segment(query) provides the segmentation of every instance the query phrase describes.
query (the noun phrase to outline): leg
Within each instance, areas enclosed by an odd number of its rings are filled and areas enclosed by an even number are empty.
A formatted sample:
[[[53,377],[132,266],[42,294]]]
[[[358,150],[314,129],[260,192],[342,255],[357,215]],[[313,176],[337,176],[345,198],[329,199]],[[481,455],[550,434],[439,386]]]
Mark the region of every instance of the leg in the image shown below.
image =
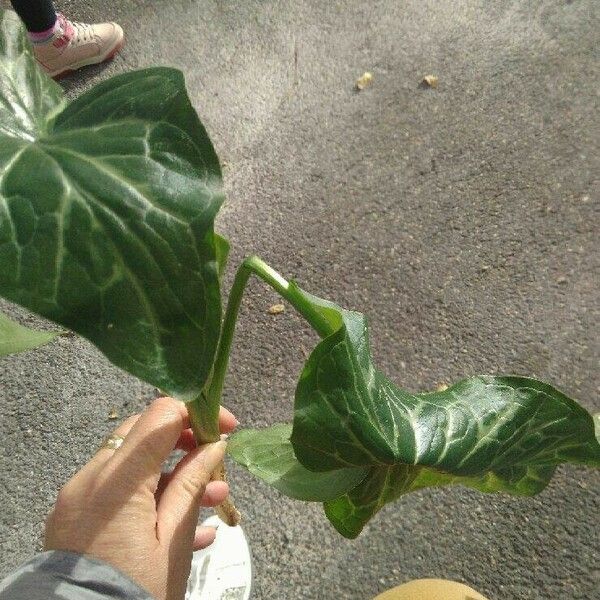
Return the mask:
[[[43,33],[53,28],[56,22],[57,17],[52,0],[11,0],[11,4],[25,25],[26,29],[31,33]]]

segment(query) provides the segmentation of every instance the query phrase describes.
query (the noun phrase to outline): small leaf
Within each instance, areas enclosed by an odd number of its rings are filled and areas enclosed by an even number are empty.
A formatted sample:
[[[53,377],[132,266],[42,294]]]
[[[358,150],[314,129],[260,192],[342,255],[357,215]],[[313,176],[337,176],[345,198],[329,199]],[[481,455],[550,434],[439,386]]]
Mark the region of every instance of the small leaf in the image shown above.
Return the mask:
[[[458,475],[477,475],[484,471],[534,465],[542,466],[570,462],[600,466],[600,447],[595,439],[592,416],[577,403],[549,385],[523,377],[476,377],[462,381],[443,391],[424,394],[412,394],[396,386],[374,367],[371,357],[366,320],[362,314],[338,309],[342,324],[336,331],[321,341],[308,359],[297,386],[292,441],[297,458],[309,469],[324,471],[334,468],[380,464],[420,464]]]
[[[216,233],[214,237],[215,241],[215,245],[217,264],[219,281],[223,281],[222,280],[226,267],[230,249],[229,241]]]
[[[229,437],[227,452],[240,464],[244,466],[252,473],[274,487],[286,496],[305,501],[323,501],[336,498],[357,485],[366,475],[368,469],[341,469],[323,473],[315,473],[307,470],[295,458],[289,438],[293,426],[286,424],[279,424],[266,429],[256,430],[243,430]]]
[[[63,90],[58,84],[44,74],[33,58],[29,41],[22,23],[14,12],[0,10],[0,71],[1,75],[0,112],[0,136],[9,136],[13,138],[32,139],[41,132],[45,132],[48,125],[52,122],[53,118],[66,104]],[[0,145],[0,156],[4,148]]]
[[[43,345],[51,341],[60,334],[59,332],[45,331],[41,331],[27,328],[11,320],[0,312],[0,356],[4,356],[33,349]]]

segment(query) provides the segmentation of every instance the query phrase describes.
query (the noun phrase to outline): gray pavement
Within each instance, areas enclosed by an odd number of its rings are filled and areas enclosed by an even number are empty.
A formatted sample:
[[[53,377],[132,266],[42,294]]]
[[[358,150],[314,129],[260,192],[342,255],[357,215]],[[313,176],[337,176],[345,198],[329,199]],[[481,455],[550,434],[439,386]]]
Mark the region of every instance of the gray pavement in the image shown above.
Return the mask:
[[[374,352],[381,369],[410,390],[425,390],[476,373],[527,373],[551,382],[593,409],[600,409],[598,319],[600,181],[598,97],[600,4],[594,0],[328,1],[226,1],[74,0],[61,6],[80,19],[115,18],[125,27],[129,45],[113,64],[64,81],[72,94],[111,74],[157,63],[177,66],[185,72],[191,96],[225,164],[228,198],[217,227],[233,241],[232,265],[254,252],[314,293],[370,314]],[[256,581],[254,599],[367,599],[386,588],[412,578],[435,576],[464,581],[495,600],[600,598],[599,472],[563,467],[547,490],[532,500],[483,495],[459,489],[424,491],[404,498],[383,510],[356,541],[343,540],[327,523],[319,506],[287,500],[235,467],[231,481],[253,549]],[[112,367],[92,346],[78,339],[62,339],[46,349],[11,358],[0,363],[0,575],[39,549],[43,518],[60,484],[85,461],[114,423],[107,417],[114,408],[121,416],[141,408],[155,392]],[[295,383],[306,350],[316,339],[290,311],[276,317],[265,313],[277,296],[254,282],[242,312],[224,401],[248,427],[289,419]],[[365,71],[373,72],[373,85],[359,94],[352,83]],[[440,77],[437,90],[417,87],[427,73]]]

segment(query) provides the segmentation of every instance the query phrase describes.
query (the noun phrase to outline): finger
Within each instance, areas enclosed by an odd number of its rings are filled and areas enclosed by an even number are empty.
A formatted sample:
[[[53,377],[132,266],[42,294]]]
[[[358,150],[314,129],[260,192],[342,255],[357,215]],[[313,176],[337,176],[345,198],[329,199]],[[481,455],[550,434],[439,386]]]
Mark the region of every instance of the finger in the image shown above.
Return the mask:
[[[223,481],[210,481],[207,485],[200,502],[201,506],[211,508],[217,506],[225,501],[229,494],[229,487],[227,483]]]
[[[221,406],[219,416],[219,424],[221,433],[229,433],[235,429],[239,423],[235,416],[227,409]]]
[[[191,540],[197,522],[202,499],[204,495],[212,473],[222,461],[224,456],[226,443],[222,441],[201,447],[191,452],[181,460],[171,475],[170,481],[164,490],[157,508],[157,529],[159,539],[169,539],[176,533]]]
[[[229,433],[239,425],[239,422],[233,414],[227,409],[221,406],[219,416],[219,428],[221,433],[225,434]],[[192,429],[185,429],[182,433],[176,445],[176,448],[188,452],[197,447],[197,443],[194,437]]]
[[[239,425],[239,422],[233,414],[227,409],[221,406],[219,416],[219,428],[222,434],[226,434],[229,433]],[[176,448],[188,452],[197,447],[197,443],[191,428],[183,431],[176,445]]]
[[[101,446],[96,453],[84,467],[77,473],[75,477],[94,477],[104,466],[109,459],[114,454],[115,449],[104,447]],[[114,430],[111,435],[125,438],[139,418],[140,414],[136,414],[129,417]]]
[[[214,542],[216,535],[216,528],[214,527],[200,526],[196,528],[193,543],[193,549],[194,551],[203,549],[210,545]]]
[[[223,481],[210,481],[207,485],[204,493],[200,501],[200,507],[211,508],[217,506],[226,500],[229,494],[229,487],[227,483]],[[160,502],[163,494],[173,477],[173,473],[163,473],[160,477],[156,492],[154,494],[157,506]]]
[[[184,403],[170,398],[160,398],[153,402],[147,410],[141,415],[142,421],[139,425],[132,429],[131,434],[123,445],[121,452],[123,454],[125,450],[129,450],[128,446],[138,443],[138,438],[147,437],[155,420],[160,427],[160,418],[164,420],[164,426],[159,437],[153,436],[151,443],[153,452],[149,454],[148,470],[155,471],[157,464],[162,464],[172,449],[178,448],[187,452],[197,447],[192,431],[189,427],[189,416]],[[221,432],[227,433],[233,430],[239,423],[232,413],[222,406],[219,412],[219,425]],[[178,434],[177,440],[173,442],[174,435]],[[158,410],[163,410],[162,416]],[[156,455],[153,461],[152,455]]]
[[[183,431],[190,427],[189,419],[186,408],[184,403],[170,398],[159,398],[153,402],[147,410],[142,413],[129,432],[120,448],[112,454],[109,458],[102,473],[103,478],[109,477],[117,481],[126,487],[138,486],[144,481],[154,494],[162,465],[176,445]]]
[[[192,429],[185,429],[181,434],[176,444],[176,448],[185,452],[189,452],[197,447],[197,443],[194,436]]]

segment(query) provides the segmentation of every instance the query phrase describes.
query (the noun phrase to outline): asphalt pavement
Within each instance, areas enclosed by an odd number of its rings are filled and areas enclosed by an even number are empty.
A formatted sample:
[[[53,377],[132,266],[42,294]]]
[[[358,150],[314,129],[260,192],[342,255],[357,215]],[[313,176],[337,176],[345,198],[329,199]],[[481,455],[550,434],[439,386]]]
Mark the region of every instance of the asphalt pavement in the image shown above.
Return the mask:
[[[70,16],[81,20],[116,19],[125,29],[128,45],[114,62],[62,81],[72,96],[112,74],[157,64],[176,66],[185,72],[190,94],[224,164],[228,200],[219,217],[217,229],[232,241],[229,275],[244,256],[255,253],[314,293],[370,315],[374,353],[378,366],[406,389],[423,391],[478,373],[512,373],[535,376],[554,384],[592,410],[600,409],[599,328],[600,122],[599,118],[600,4],[594,0],[219,1],[75,0],[59,4]],[[383,509],[355,542],[342,539],[328,524],[319,505],[288,500],[234,466],[230,480],[254,554],[255,599],[365,599],[408,579],[433,576],[461,580],[495,600],[593,600],[600,597],[600,472],[571,467],[561,467],[549,488],[533,499],[483,495],[462,489],[424,490]],[[143,407],[156,393],[110,365],[88,342],[65,337],[47,348],[2,360],[0,368],[0,577],[39,548],[44,517],[60,485],[92,454],[103,436],[115,426],[110,414],[124,416]],[[290,308],[278,316],[267,314],[277,295],[255,281],[243,307],[224,398],[244,426],[259,426],[290,419],[295,383],[306,352],[316,339]],[[368,70],[373,84],[357,93],[354,81]],[[37,320],[2,302],[0,308],[31,323]],[[435,89],[418,85],[426,74],[439,78]]]

